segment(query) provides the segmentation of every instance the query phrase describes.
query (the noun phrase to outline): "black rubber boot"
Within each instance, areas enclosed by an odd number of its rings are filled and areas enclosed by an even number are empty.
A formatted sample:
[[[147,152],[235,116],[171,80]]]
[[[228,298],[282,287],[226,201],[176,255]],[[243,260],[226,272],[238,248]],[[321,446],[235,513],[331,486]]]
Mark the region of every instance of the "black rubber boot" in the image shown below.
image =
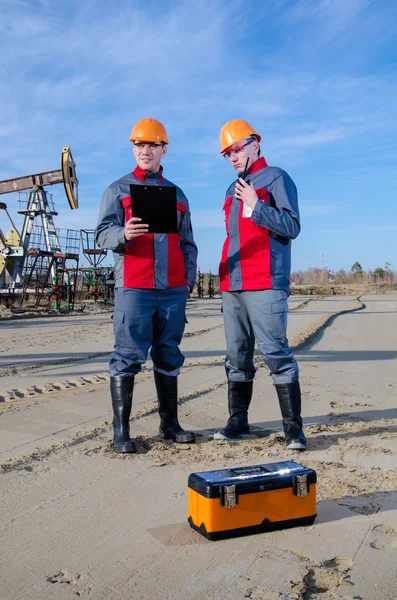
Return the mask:
[[[178,443],[192,443],[197,439],[193,432],[183,430],[178,421],[178,392],[177,377],[168,375],[154,371],[154,376],[158,399],[159,407],[159,413],[161,421],[159,431],[163,434],[165,439],[171,439]]]
[[[130,439],[129,430],[129,422],[131,411],[134,382],[134,377],[126,376],[116,376],[110,378],[110,386],[113,410],[114,447],[114,451],[118,453],[134,453],[137,451],[134,442]]]
[[[250,435],[250,430],[248,422],[248,411],[252,397],[253,387],[253,382],[240,382],[228,381],[228,402],[229,418],[225,428],[215,430],[214,435],[214,439],[228,440],[231,441],[245,438]]]
[[[307,442],[302,429],[301,406],[301,392],[299,382],[288,384],[280,384],[275,386],[277,391],[286,441],[287,449],[306,450],[307,446]]]

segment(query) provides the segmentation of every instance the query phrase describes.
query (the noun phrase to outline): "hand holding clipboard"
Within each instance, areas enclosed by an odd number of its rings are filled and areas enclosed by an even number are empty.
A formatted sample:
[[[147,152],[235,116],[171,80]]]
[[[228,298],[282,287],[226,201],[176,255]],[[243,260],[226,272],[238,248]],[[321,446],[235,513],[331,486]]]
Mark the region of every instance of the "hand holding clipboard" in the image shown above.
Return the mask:
[[[148,224],[142,223],[142,219],[137,217],[131,217],[126,223],[124,230],[124,235],[126,240],[130,241],[144,234],[148,233]]]

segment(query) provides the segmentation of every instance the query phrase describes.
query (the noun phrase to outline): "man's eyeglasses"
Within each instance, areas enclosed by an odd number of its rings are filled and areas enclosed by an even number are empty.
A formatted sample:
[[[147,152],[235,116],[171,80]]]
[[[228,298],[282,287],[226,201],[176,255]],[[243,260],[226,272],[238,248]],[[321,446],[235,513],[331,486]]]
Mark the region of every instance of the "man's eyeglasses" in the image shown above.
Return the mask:
[[[146,147],[151,150],[154,150],[158,148],[162,148],[165,144],[161,143],[141,142],[134,142],[134,147],[138,149],[138,150],[142,150]]]
[[[257,141],[254,139],[250,139],[249,141],[242,145],[234,148],[223,153],[224,158],[229,159],[232,154],[236,155],[237,156],[242,152],[244,148],[255,141]]]

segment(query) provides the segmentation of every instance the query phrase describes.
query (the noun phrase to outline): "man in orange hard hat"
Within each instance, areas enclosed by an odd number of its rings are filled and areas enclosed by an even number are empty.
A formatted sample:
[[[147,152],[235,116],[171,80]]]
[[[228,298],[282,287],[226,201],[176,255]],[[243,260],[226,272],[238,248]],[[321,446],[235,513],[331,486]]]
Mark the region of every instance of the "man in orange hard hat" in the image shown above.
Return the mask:
[[[193,238],[188,201],[181,189],[176,187],[178,233],[149,233],[148,225],[132,213],[130,185],[159,186],[175,186],[164,178],[161,162],[167,151],[168,138],[164,125],[155,119],[147,118],[140,121],[134,125],[130,139],[137,165],[133,172],[126,175],[109,186],[103,194],[95,239],[100,247],[113,250],[115,262],[115,306],[113,320],[115,340],[115,348],[110,361],[110,386],[113,410],[114,450],[120,453],[136,453],[136,447],[129,434],[129,425],[135,376],[146,361],[149,348],[154,367],[154,376],[159,405],[160,431],[165,438],[180,443],[195,442],[195,433],[182,430],[178,420],[178,405],[177,376],[185,359],[179,348],[185,325],[185,311],[187,298],[194,285],[196,276],[197,248]]]
[[[289,347],[286,333],[291,255],[291,241],[300,233],[300,222],[296,187],[289,175],[278,167],[269,167],[260,153],[261,136],[245,120],[231,120],[223,126],[220,135],[221,153],[238,173],[238,179],[232,183],[227,191],[224,207],[227,236],[223,248],[220,266],[220,273],[227,352],[225,363],[228,380],[228,397],[229,419],[225,427],[216,431],[213,438],[231,440],[247,437],[250,433],[248,421],[248,409],[251,401],[255,371],[253,360],[255,340],[270,371],[277,391],[287,445],[289,449],[305,450],[307,445],[302,428],[300,387],[298,365]]]

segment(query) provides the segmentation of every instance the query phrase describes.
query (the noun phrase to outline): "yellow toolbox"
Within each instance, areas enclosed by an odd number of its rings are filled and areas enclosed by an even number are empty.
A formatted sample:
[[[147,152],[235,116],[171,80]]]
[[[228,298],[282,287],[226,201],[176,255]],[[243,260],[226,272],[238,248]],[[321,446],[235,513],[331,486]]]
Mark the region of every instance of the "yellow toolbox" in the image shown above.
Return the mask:
[[[312,524],[316,516],[316,472],[293,461],[281,462],[195,473],[191,474],[188,481],[188,521],[192,527],[208,539],[213,540],[295,526]]]

